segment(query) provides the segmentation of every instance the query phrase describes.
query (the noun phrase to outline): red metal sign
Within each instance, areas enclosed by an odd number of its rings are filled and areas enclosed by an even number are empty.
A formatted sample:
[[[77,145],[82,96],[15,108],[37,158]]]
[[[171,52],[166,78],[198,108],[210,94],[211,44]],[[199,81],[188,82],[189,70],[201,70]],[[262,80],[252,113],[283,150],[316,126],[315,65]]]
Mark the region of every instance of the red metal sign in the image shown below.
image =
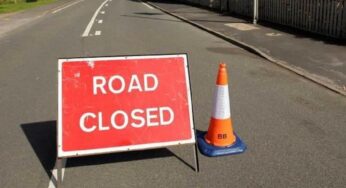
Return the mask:
[[[162,147],[181,144],[195,143],[188,70],[186,55],[163,55],[159,56],[142,56],[99,58],[71,59],[59,59],[59,109],[58,132],[58,157],[66,157],[133,150]]]

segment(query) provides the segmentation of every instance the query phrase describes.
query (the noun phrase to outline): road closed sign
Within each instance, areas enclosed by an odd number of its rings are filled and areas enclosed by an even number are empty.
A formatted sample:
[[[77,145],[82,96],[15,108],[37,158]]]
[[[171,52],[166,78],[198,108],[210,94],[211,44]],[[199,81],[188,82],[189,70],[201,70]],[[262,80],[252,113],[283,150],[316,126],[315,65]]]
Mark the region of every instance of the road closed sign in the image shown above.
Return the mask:
[[[184,144],[195,143],[188,69],[186,55],[176,55],[140,56],[92,58],[59,59],[59,106],[58,129],[58,157],[69,157],[135,150],[155,148]]]

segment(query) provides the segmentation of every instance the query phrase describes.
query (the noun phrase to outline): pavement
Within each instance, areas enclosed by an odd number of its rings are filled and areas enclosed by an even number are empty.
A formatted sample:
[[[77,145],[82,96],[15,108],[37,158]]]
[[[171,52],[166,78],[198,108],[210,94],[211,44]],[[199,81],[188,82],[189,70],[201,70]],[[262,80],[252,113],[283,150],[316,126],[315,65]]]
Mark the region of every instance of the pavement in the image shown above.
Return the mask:
[[[134,0],[86,0],[55,13],[52,9],[38,19],[15,29],[0,38],[0,187],[54,187],[54,168],[56,160],[56,130],[58,111],[58,58],[67,57],[117,56],[122,55],[188,53],[194,121],[196,127],[200,132],[208,129],[212,106],[213,91],[219,62],[223,61],[227,64],[229,75],[231,109],[234,129],[249,148],[244,154],[224,157],[211,158],[198,154],[201,172],[197,173],[193,170],[193,147],[189,145],[141,151],[73,158],[67,159],[64,169],[63,187],[213,187],[309,187],[313,188],[326,187],[343,187],[346,183],[346,118],[345,114],[346,98],[274,64],[222,39],[160,11],[145,3]],[[82,37],[95,13],[95,21],[87,34]]]
[[[278,65],[294,72],[315,82],[346,96],[346,41],[341,41],[336,39],[332,39],[297,31],[297,30],[262,22],[259,20],[259,24],[255,25],[251,23],[252,21],[226,14],[217,12],[203,8],[181,3],[173,0],[148,0],[148,2],[164,11],[180,18],[192,24],[242,47],[265,58],[270,61]],[[215,51],[227,52],[222,48]]]

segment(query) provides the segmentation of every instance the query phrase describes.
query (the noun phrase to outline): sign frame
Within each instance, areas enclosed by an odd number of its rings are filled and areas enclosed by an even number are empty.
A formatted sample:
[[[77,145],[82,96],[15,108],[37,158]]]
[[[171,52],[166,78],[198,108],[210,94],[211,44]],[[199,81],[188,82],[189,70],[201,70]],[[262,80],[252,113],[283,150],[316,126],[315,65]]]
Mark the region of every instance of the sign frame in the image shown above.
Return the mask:
[[[130,151],[150,149],[160,148],[164,148],[170,146],[182,145],[187,144],[194,144],[195,156],[195,160],[197,156],[196,149],[196,130],[194,125],[193,112],[191,92],[191,85],[190,80],[188,59],[187,54],[170,54],[168,55],[146,55],[124,56],[100,57],[76,58],[64,58],[58,59],[58,113],[57,136],[57,158],[66,158],[84,156],[97,155],[102,154],[123,152]],[[128,146],[113,147],[93,149],[82,150],[68,151],[63,151],[62,148],[62,102],[63,98],[62,93],[62,65],[65,63],[70,63],[84,61],[90,61],[121,60],[151,59],[155,58],[183,58],[185,77],[188,106],[189,117],[190,123],[191,138],[183,140],[163,142],[158,142],[145,144],[141,144]],[[196,161],[196,172],[197,170],[197,159]]]

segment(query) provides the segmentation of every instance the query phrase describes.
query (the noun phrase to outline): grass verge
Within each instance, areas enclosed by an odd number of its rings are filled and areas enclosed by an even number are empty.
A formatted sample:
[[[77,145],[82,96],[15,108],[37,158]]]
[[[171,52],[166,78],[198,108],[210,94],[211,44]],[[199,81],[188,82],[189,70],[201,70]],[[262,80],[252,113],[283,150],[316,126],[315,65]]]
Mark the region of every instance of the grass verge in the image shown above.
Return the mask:
[[[7,2],[7,1],[0,4],[0,14],[15,12],[27,9],[33,8],[39,6],[45,5],[57,1],[55,0],[38,0],[35,2],[27,2],[24,0],[23,1],[17,0],[17,3],[14,3],[14,1],[10,2]]]

